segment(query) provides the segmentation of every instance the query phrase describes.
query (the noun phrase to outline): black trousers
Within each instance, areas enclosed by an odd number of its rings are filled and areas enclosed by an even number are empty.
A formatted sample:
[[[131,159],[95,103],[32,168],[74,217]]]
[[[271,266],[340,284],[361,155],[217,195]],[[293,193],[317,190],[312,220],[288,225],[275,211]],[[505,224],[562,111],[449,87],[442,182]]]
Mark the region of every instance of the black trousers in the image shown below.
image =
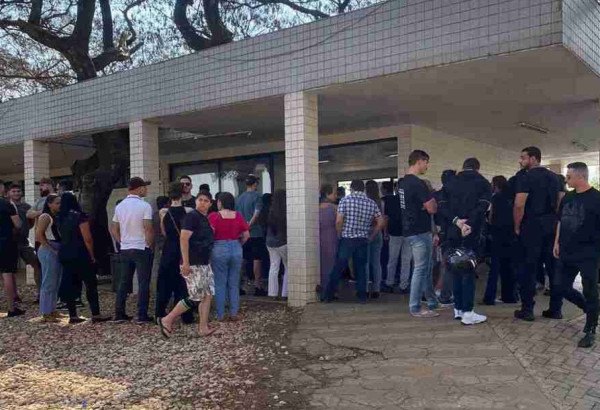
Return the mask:
[[[98,291],[98,286],[95,268],[92,266],[87,257],[82,256],[68,261],[62,261],[63,269],[63,273],[60,292],[61,298],[67,305],[70,316],[77,316],[77,313],[75,301],[80,297],[81,291],[81,283],[85,283],[86,295],[92,315],[100,315]]]
[[[527,311],[533,311],[535,303],[536,283],[538,272],[542,262],[545,265],[549,275],[551,290],[553,286],[553,276],[555,261],[552,255],[554,240],[554,231],[555,221],[551,218],[547,218],[528,222],[523,224],[519,240],[523,253],[521,256],[521,262],[518,271],[518,279],[522,304],[522,310]]]
[[[586,322],[584,331],[595,331],[598,323],[599,306],[598,281],[598,261],[596,258],[574,261],[559,260],[557,270],[555,276],[554,286],[551,293],[550,310],[554,312],[561,312],[563,299],[566,299],[580,308],[586,313]],[[573,288],[574,280],[579,272],[582,278],[583,294]]]
[[[180,274],[179,255],[174,256],[163,252],[159,268],[157,282],[157,288],[155,310],[155,317],[166,317],[166,309],[172,297],[175,303],[176,303],[188,297],[187,287],[184,279]],[[192,309],[181,316],[184,323],[193,323],[194,318]]]

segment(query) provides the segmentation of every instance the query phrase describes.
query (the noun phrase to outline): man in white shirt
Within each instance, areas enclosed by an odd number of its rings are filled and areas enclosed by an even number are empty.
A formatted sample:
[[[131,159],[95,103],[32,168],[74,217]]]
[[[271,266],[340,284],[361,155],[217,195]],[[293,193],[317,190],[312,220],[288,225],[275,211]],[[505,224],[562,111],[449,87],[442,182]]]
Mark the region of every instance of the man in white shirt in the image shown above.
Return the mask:
[[[138,282],[138,315],[136,320],[138,324],[150,323],[154,320],[148,316],[148,312],[152,259],[152,251],[154,239],[154,233],[152,225],[152,207],[142,199],[147,193],[147,186],[151,183],[138,177],[132,177],[129,182],[128,187],[129,195],[117,205],[113,219],[112,234],[116,241],[120,243],[120,260],[123,265],[121,271],[127,273],[122,275],[117,286],[114,321],[121,323],[132,319],[126,315],[126,302],[129,284],[132,280],[133,272],[137,270]]]

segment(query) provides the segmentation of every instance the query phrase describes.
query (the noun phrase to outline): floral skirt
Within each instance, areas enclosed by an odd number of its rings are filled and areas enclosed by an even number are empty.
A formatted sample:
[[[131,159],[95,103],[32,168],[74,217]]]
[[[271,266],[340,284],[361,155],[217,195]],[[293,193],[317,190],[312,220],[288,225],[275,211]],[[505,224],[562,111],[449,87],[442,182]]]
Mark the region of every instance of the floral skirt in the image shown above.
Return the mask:
[[[214,295],[215,293],[214,275],[210,265],[192,265],[190,274],[184,277],[186,283],[189,296],[188,299],[195,302],[201,302],[206,295]]]

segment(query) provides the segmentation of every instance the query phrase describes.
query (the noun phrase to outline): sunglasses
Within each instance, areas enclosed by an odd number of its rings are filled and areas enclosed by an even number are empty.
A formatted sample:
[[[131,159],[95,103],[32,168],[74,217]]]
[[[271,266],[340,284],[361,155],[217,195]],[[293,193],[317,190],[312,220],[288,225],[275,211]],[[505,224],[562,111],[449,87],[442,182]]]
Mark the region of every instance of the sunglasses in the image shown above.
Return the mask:
[[[191,186],[192,184],[188,182],[183,182],[182,185],[185,186]]]

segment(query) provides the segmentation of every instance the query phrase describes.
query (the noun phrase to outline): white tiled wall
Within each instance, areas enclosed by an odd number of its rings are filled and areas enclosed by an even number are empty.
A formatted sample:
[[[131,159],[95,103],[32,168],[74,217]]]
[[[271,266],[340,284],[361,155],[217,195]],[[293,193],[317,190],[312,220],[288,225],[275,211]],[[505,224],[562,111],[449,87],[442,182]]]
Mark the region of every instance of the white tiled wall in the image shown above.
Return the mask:
[[[481,163],[481,174],[490,180],[494,175],[503,175],[508,178],[516,173],[519,168],[518,164],[519,152],[504,149],[477,141],[444,133],[444,132],[414,125],[412,132],[411,143],[413,149],[422,149],[430,155],[430,167],[426,176],[432,183],[434,187],[439,187],[441,183],[440,179],[442,171],[448,169],[460,170],[465,159],[469,157],[476,157]],[[407,156],[404,160],[407,165]]]
[[[47,138],[72,133],[80,133],[126,126],[130,121],[186,112],[265,97],[284,94],[426,67],[560,43],[562,39],[562,15],[559,0],[393,0],[347,14],[210,49],[172,60],[91,80],[61,89],[0,104],[0,143],[4,144],[30,138]],[[597,47],[597,34],[590,40]],[[574,4],[584,0],[566,0]]]

